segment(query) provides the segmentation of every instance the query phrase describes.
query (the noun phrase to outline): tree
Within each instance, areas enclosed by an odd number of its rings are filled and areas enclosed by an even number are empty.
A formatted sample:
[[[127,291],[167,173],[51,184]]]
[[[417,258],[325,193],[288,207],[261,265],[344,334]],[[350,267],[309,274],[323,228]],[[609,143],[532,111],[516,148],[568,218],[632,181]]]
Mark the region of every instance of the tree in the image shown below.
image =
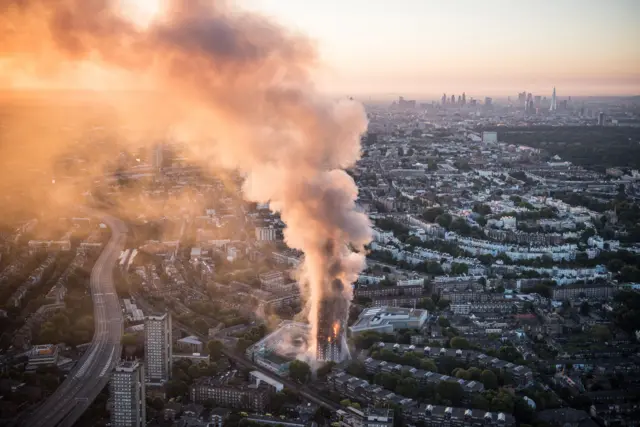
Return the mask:
[[[451,274],[454,275],[463,275],[468,273],[468,265],[463,263],[457,263],[453,262],[451,266]]]
[[[456,406],[460,405],[464,397],[464,391],[459,383],[454,381],[441,381],[437,386],[437,391],[440,396],[444,399],[451,401],[452,404]]]
[[[344,399],[340,401],[340,405],[344,407],[348,407],[352,405],[351,401],[348,399]]]
[[[443,213],[443,214],[438,216],[436,219],[437,223],[444,228],[449,228],[451,224],[452,220],[452,216],[451,215],[447,213]]]
[[[485,398],[482,394],[478,393],[473,393],[471,401],[471,405],[474,409],[478,409],[486,411],[490,411],[490,401]]]
[[[163,399],[159,397],[155,397],[151,402],[151,407],[155,409],[157,411],[161,411],[164,407],[164,401]]]
[[[188,385],[183,381],[175,380],[171,380],[166,383],[166,389],[168,397],[177,397],[186,395],[189,389]]]
[[[136,336],[132,334],[124,334],[121,341],[123,346],[133,346],[137,345],[137,341],[138,341]]]
[[[501,346],[498,352],[498,357],[505,360],[513,363],[514,362],[521,357],[520,353],[519,352],[514,346],[511,345]]]
[[[250,345],[251,347],[252,342],[243,338],[240,338],[237,342],[235,347],[237,352],[243,353]]]
[[[470,344],[469,343],[465,338],[459,337],[453,337],[450,341],[450,347],[456,349],[466,349],[470,348]]]
[[[187,369],[187,373],[192,380],[194,380],[200,377],[201,375],[201,373],[197,365],[192,365]]]
[[[356,359],[354,359],[349,365],[346,370],[348,374],[358,377],[364,377],[367,375],[366,368],[363,362]]]
[[[499,388],[498,387],[498,379],[495,373],[489,370],[483,370],[481,374],[480,380],[483,384],[485,388],[490,390]]]
[[[528,423],[533,421],[534,415],[534,411],[524,398],[519,397],[514,400],[514,409],[513,414],[517,421],[521,423]]]
[[[472,380],[478,381],[482,378],[481,377],[482,370],[476,367],[472,367],[468,369],[468,371],[470,375]]]
[[[438,217],[444,213],[444,210],[440,207],[433,207],[435,208],[430,208],[424,211],[422,215],[422,218],[426,221],[431,223],[435,222]]]
[[[629,333],[633,333],[637,329],[640,324],[640,293],[637,292],[624,290],[616,294],[614,297],[617,306],[614,312],[614,318],[616,326]]]
[[[336,364],[335,362],[331,361],[317,369],[316,374],[317,378],[322,379],[320,378],[325,378],[331,371]]]
[[[594,325],[591,329],[591,333],[594,337],[600,341],[605,342],[611,339],[612,335],[610,329],[605,325]]]
[[[607,267],[609,271],[615,272],[619,272],[624,266],[625,265],[623,261],[617,258],[613,258],[615,259],[611,259],[607,264]]]
[[[437,372],[438,372],[438,370],[437,366],[433,360],[426,358],[420,360],[420,363],[419,368],[426,371]]]
[[[215,360],[219,359],[222,355],[222,351],[224,347],[222,343],[220,341],[216,340],[212,340],[207,343],[207,349],[209,354],[210,360]]]
[[[449,327],[450,325],[450,321],[446,318],[442,316],[441,315],[438,319],[438,325],[444,328],[445,327]]]
[[[473,212],[475,212],[483,216],[490,215],[492,212],[491,207],[485,204],[477,203],[473,205]]]
[[[418,303],[418,308],[425,309],[430,312],[432,312],[436,309],[436,305],[434,303],[432,299],[427,297],[420,300],[419,305]]]
[[[215,400],[211,398],[207,398],[203,403],[203,407],[208,410],[210,410],[214,408],[215,406]]]
[[[590,306],[588,302],[586,301],[585,301],[581,303],[579,311],[582,316],[588,316],[590,311]]]
[[[294,380],[304,384],[309,380],[311,375],[311,371],[310,366],[306,363],[299,360],[295,360],[290,363],[289,368],[289,376]]]

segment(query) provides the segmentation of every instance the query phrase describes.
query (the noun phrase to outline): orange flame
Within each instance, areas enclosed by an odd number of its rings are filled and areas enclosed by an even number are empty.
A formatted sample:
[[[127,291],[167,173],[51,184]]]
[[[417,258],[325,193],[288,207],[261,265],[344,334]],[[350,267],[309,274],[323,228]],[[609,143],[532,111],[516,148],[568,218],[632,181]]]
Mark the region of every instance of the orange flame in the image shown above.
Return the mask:
[[[333,325],[333,336],[336,337],[337,337],[340,330],[340,325],[338,321],[335,321]]]

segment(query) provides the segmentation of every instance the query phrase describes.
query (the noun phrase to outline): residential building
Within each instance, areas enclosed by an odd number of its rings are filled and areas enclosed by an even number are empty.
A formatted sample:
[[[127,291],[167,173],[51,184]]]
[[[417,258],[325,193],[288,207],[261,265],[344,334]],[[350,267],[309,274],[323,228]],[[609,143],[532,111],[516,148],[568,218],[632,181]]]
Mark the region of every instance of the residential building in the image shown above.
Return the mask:
[[[285,285],[285,277],[283,272],[279,271],[271,271],[273,272],[264,273],[259,275],[260,284],[262,289],[266,291],[273,292],[280,291]]]
[[[271,227],[256,227],[255,232],[256,236],[256,240],[261,241],[275,241],[277,238],[277,233],[275,228]]]
[[[589,284],[583,285],[578,284],[574,285],[570,285],[555,287],[553,289],[553,300],[570,300],[582,297],[593,299],[607,299],[613,296],[616,291],[614,286],[606,284]]]
[[[147,316],[145,319],[145,362],[147,379],[149,383],[163,383],[167,381],[171,378],[172,364],[172,325],[170,312],[159,316]]]
[[[116,367],[111,376],[110,385],[110,389],[113,406],[111,413],[111,425],[114,427],[146,427],[146,406],[144,365],[136,361],[122,361]]]
[[[200,378],[194,382],[190,389],[191,400],[197,403],[203,403],[208,400],[212,400],[214,405],[229,408],[245,409],[257,412],[262,412],[269,402],[273,387],[269,384],[262,382],[259,384],[236,384],[232,380],[235,375],[235,371],[218,377],[206,377]]]
[[[486,411],[436,405],[429,404],[414,408],[411,412],[407,413],[407,418],[416,421],[421,421],[428,427],[474,427],[503,426],[508,427],[515,426],[515,419],[511,414],[486,412]]]
[[[394,414],[392,409],[384,408],[371,408],[371,407],[361,410],[350,406],[343,410],[339,410],[337,414],[340,419],[340,427],[393,427]]]

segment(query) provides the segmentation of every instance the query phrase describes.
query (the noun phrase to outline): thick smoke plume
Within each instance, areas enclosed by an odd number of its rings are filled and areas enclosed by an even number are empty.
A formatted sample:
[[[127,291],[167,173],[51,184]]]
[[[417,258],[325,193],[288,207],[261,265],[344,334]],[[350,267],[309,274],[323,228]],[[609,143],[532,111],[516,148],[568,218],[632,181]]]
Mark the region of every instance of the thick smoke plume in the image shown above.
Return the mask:
[[[242,11],[225,1],[171,0],[164,1],[164,13],[146,25],[137,25],[122,12],[120,0],[0,0],[0,85],[30,76],[54,81],[66,88],[110,89],[113,82],[159,93],[154,103],[141,108],[132,108],[132,99],[118,100],[118,121],[152,130],[170,130],[173,136],[187,143],[192,153],[206,165],[237,170],[245,176],[244,195],[250,201],[269,202],[272,209],[279,211],[286,225],[285,236],[287,244],[304,252],[303,278],[310,294],[310,320],[313,337],[317,334],[320,302],[337,298],[347,302],[351,297],[350,285],[364,266],[363,247],[370,239],[370,225],[365,215],[355,210],[356,185],[344,170],[354,164],[360,156],[359,137],[366,127],[366,117],[360,105],[350,101],[333,102],[319,95],[312,84],[310,73],[317,61],[314,47],[307,39],[287,31],[259,15]],[[68,140],[48,140],[41,136],[35,150],[28,150],[37,160],[36,167],[45,168],[47,162],[68,148]],[[30,159],[18,159],[4,143],[0,148],[0,155],[19,164]],[[347,314],[341,306],[334,315],[342,317]],[[311,340],[311,353],[315,353],[315,340]]]

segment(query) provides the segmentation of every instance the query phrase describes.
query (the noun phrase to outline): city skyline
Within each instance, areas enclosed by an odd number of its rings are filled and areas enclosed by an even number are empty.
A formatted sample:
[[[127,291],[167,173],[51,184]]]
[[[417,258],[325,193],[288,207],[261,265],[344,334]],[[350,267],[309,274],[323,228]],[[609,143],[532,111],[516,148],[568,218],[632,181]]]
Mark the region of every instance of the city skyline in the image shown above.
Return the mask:
[[[359,0],[339,3],[334,0],[303,5],[289,0],[247,0],[244,4],[271,16],[286,26],[307,34],[315,41],[326,69],[319,75],[320,85],[332,91],[377,95],[437,96],[443,93],[473,93],[479,96],[509,96],[520,86],[530,92],[550,94],[553,86],[562,87],[565,94],[576,96],[589,95],[619,95],[640,93],[640,47],[632,41],[640,39],[640,31],[631,17],[640,15],[640,4],[629,1],[618,1],[606,8],[594,1],[539,2],[534,4],[517,4],[496,0],[479,3],[464,1],[445,3],[426,1],[400,0],[390,7],[382,2],[366,2]]]

